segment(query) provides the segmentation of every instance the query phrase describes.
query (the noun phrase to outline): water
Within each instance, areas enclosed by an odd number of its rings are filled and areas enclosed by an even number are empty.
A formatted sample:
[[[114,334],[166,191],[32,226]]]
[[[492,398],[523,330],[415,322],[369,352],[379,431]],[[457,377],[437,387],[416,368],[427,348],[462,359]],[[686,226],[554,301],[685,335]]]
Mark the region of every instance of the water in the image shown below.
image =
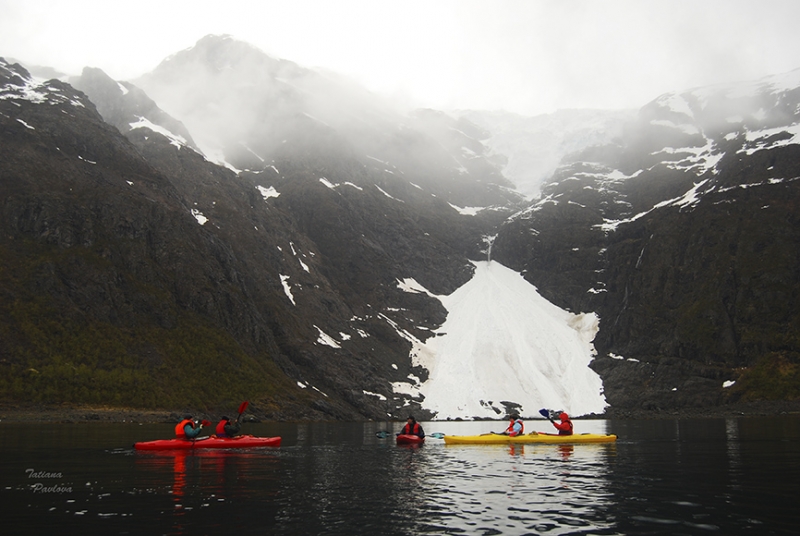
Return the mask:
[[[246,433],[284,437],[281,448],[243,451],[199,451],[195,453],[139,453],[130,448],[135,441],[169,437],[172,426],[164,424],[0,424],[0,509],[6,534],[228,534],[245,531],[262,534],[481,534],[602,535],[707,534],[730,535],[797,534],[800,516],[800,417],[645,421],[576,421],[577,432],[616,433],[620,439],[613,445],[448,446],[432,437],[420,448],[396,446],[392,439],[378,439],[376,430],[397,430],[402,423],[275,423],[246,425]],[[427,432],[473,434],[503,427],[504,423],[423,423]],[[549,422],[526,423],[529,429],[547,430]]]

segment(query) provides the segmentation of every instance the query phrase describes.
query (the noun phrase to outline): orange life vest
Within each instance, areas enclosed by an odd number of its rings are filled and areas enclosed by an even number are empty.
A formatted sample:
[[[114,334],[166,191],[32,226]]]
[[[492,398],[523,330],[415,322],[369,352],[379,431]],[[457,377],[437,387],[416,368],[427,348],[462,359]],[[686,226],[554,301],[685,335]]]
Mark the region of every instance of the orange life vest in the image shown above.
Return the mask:
[[[184,419],[176,425],[175,430],[176,437],[186,439],[186,434],[184,429],[187,424],[192,424],[193,427],[193,421],[190,419]]]

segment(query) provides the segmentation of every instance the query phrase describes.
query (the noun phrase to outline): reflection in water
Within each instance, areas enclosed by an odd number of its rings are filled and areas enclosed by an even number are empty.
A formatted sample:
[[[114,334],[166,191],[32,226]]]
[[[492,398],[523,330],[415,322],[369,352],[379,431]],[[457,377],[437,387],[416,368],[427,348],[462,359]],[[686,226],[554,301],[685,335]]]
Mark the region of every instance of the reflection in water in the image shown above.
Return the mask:
[[[425,529],[434,531],[494,534],[517,534],[532,533],[563,534],[581,531],[599,531],[614,525],[605,515],[611,496],[607,488],[607,457],[613,453],[613,446],[605,445],[527,445],[486,446],[474,445],[449,446],[435,456],[426,459],[426,476],[423,487],[425,501],[423,515],[432,521]]]
[[[176,503],[176,509],[182,506],[180,503],[183,497],[183,492],[186,482],[186,454],[181,453],[174,456],[174,482],[172,490],[173,498]]]
[[[171,485],[168,492],[171,497],[172,534],[188,534],[199,519],[203,520],[202,525],[210,527],[223,527],[223,519],[205,520],[202,510],[214,510],[224,505],[257,497],[269,500],[278,494],[276,487],[278,479],[279,459],[271,449],[247,450],[190,450],[133,452],[138,481],[154,480],[163,482],[171,477]]]
[[[78,534],[224,534],[250,532],[284,535],[533,534],[719,534],[732,535],[793,534],[799,522],[795,507],[800,491],[800,418],[779,419],[610,421],[580,421],[581,431],[618,434],[617,444],[561,445],[447,445],[431,436],[422,447],[396,445],[394,438],[376,439],[376,430],[397,431],[401,423],[270,423],[250,425],[257,436],[284,436],[280,449],[137,452],[130,447],[134,441],[162,437],[164,425],[129,427],[94,425],[3,426],[0,436],[0,513],[13,534],[52,534],[51,527]],[[469,435],[487,431],[488,423],[424,423],[428,431]],[[28,469],[64,475],[42,483],[71,490],[67,493],[33,493]]]

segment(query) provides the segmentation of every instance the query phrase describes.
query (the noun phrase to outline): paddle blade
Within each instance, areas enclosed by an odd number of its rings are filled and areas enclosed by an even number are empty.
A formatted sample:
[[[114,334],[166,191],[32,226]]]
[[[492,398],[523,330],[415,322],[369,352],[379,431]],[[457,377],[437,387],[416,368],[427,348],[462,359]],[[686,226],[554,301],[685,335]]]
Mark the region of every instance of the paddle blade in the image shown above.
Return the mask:
[[[430,437],[438,439],[443,439],[445,435],[444,433],[433,433],[426,436],[429,437]]]
[[[543,408],[539,410],[539,413],[544,417],[549,419],[550,418],[550,414],[549,410]]]
[[[210,426],[212,423],[210,421],[206,420],[202,420],[201,422],[202,426]]]
[[[245,401],[239,406],[238,413],[240,416],[247,408],[249,404],[249,401]]]
[[[381,438],[381,439],[386,438],[389,434],[389,432],[385,431],[379,431],[377,432],[376,433],[376,437]]]

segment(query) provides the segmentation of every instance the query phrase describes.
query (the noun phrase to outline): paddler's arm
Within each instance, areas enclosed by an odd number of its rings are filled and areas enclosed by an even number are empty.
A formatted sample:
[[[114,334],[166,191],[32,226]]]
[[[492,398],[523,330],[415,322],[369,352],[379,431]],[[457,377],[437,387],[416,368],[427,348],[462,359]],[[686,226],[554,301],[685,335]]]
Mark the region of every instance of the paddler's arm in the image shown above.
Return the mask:
[[[199,423],[195,428],[188,424],[184,426],[184,431],[188,439],[192,439],[196,438],[200,434],[202,427],[202,423]]]

